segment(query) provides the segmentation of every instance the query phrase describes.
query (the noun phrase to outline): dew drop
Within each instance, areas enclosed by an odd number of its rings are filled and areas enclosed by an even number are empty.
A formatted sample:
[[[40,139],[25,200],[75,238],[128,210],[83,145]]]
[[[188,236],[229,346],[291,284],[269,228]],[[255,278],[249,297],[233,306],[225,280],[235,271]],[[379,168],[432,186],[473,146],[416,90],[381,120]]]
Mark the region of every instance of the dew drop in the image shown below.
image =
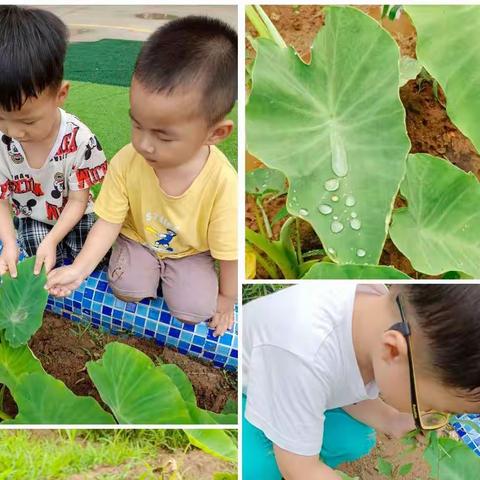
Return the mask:
[[[332,201],[334,202],[338,202],[339,198],[337,195],[333,195],[331,198]]]
[[[359,257],[364,257],[366,255],[366,251],[363,249],[359,249],[361,248],[357,249],[356,254]]]
[[[338,220],[338,216],[336,215],[334,215],[333,218],[334,220]]]
[[[302,207],[299,211],[299,215],[304,216],[308,216],[309,212],[307,209],[303,208]]]
[[[345,199],[345,205],[349,207],[353,207],[356,203],[356,200],[353,195],[348,195]]]
[[[337,221],[333,221],[331,224],[331,231],[334,233],[339,233],[343,230],[344,226],[341,222]]]
[[[344,142],[342,137],[335,126],[332,126],[330,133],[330,146],[332,154],[331,162],[333,172],[339,177],[344,177],[347,175],[348,171],[347,155]]]
[[[358,216],[356,212],[351,212],[350,216],[352,217],[350,218],[357,218],[357,216]]]
[[[330,179],[325,182],[324,185],[325,190],[332,192],[332,191],[336,191],[339,187],[339,180],[335,178],[331,179]]]
[[[323,204],[319,205],[318,209],[321,214],[326,215],[330,214],[332,211],[333,210],[331,206],[327,204]]]
[[[350,220],[350,225],[353,230],[360,230],[361,226],[361,222],[358,218],[354,218]]]
[[[330,253],[332,255],[336,255],[336,252],[334,248],[330,247],[327,249],[328,253]]]

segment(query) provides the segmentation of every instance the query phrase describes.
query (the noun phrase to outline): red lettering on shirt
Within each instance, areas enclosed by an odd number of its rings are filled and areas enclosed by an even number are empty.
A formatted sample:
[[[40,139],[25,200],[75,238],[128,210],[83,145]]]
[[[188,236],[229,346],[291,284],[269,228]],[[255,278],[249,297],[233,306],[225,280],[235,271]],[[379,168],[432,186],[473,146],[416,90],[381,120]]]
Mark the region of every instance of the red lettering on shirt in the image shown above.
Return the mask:
[[[10,183],[8,180],[3,183],[4,184],[0,184],[0,200],[3,200],[7,198],[9,194],[10,190]]]
[[[73,153],[77,151],[78,147],[76,142],[76,138],[79,127],[75,126],[71,133],[68,133],[64,136],[56,153],[55,156],[59,156]]]
[[[98,166],[91,168],[85,168],[76,170],[77,181],[78,183],[78,188],[81,189],[89,188],[93,185],[101,182],[105,176],[107,169],[107,161]]]
[[[44,195],[41,184],[35,182],[33,178],[29,177],[20,178],[14,179],[9,181],[11,191],[16,194],[19,194],[31,192],[36,196],[39,197]]]

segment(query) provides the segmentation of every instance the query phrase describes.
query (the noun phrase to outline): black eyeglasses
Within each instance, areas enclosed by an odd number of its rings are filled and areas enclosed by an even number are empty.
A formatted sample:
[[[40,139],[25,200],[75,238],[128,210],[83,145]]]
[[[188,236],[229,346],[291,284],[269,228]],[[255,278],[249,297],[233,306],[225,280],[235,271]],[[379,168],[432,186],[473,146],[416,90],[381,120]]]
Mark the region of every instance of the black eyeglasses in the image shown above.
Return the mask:
[[[406,320],[403,308],[399,297],[397,295],[396,302],[398,305],[402,321],[393,325],[389,330],[394,330],[399,332],[406,338],[408,356],[410,379],[410,388],[412,411],[416,427],[425,430],[436,430],[442,428],[448,423],[449,417],[448,413],[431,411],[427,412],[422,412],[419,407],[417,394],[415,370],[414,368],[413,361],[411,335],[410,327]]]

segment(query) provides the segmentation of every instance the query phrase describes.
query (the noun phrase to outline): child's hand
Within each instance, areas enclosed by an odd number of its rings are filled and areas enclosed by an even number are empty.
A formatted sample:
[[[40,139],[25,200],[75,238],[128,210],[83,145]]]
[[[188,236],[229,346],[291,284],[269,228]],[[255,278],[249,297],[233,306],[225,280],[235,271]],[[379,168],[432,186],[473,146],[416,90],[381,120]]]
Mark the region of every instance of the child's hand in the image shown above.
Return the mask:
[[[41,272],[42,266],[44,264],[47,275],[52,269],[55,265],[56,261],[56,251],[57,243],[51,240],[46,236],[37,249],[36,256],[36,260],[34,268],[34,274],[37,275]]]
[[[4,275],[8,271],[13,279],[17,277],[17,267],[16,265],[18,261],[19,250],[16,244],[11,245],[13,246],[4,245],[2,252],[0,256],[0,275]]]
[[[234,308],[235,300],[232,299],[221,294],[218,295],[216,312],[209,324],[209,328],[215,329],[213,336],[220,336],[224,334],[227,329],[232,329],[234,322]]]
[[[45,287],[52,296],[62,297],[69,296],[73,290],[77,289],[81,284],[84,278],[74,264],[62,267],[52,270],[47,276],[47,282]]]

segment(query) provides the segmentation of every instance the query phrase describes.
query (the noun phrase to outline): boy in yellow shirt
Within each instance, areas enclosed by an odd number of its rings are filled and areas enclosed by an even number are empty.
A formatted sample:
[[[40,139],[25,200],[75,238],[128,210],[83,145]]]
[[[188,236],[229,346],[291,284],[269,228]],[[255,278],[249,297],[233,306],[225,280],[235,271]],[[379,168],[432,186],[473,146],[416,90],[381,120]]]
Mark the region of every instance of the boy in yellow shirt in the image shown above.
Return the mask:
[[[89,234],[84,247],[72,265],[54,270],[48,276],[47,288],[51,294],[59,296],[70,295],[94,269],[115,242],[108,270],[110,285],[115,295],[124,301],[135,302],[148,297],[156,297],[160,280],[164,297],[172,315],[184,322],[195,323],[212,318],[210,325],[218,336],[233,325],[233,311],[237,293],[237,174],[227,159],[215,145],[229,136],[233,128],[233,122],[224,118],[234,105],[237,91],[237,37],[235,32],[223,22],[211,18],[190,16],[170,22],[156,31],[145,44],[137,60],[130,90],[130,115],[132,123],[132,143],[122,148],[112,160],[100,194],[95,204],[95,212],[99,218]],[[215,270],[214,259],[219,260],[219,281]]]

